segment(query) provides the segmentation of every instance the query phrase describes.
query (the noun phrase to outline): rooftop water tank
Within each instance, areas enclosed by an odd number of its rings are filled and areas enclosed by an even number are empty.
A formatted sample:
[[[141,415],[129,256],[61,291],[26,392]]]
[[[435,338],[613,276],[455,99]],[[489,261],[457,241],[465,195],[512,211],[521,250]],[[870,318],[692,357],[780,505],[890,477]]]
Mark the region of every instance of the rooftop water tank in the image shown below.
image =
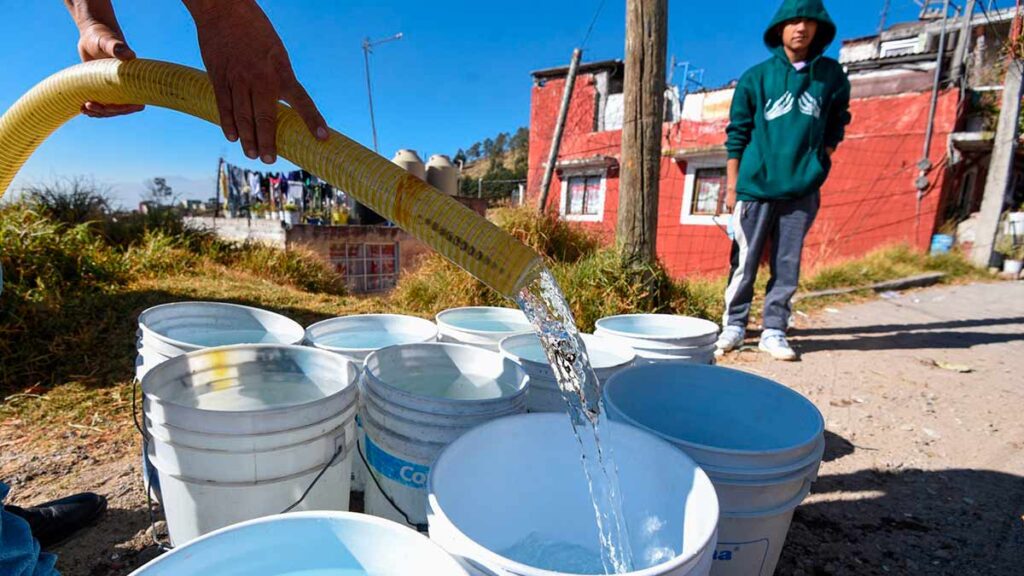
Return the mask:
[[[423,180],[426,180],[426,167],[423,161],[414,150],[402,149],[397,152],[392,160],[393,163],[401,167],[411,174]]]
[[[449,195],[454,196],[458,195],[458,188],[459,172],[458,168],[454,166],[449,157],[445,155],[434,155],[429,160],[426,170],[426,179],[429,184]]]

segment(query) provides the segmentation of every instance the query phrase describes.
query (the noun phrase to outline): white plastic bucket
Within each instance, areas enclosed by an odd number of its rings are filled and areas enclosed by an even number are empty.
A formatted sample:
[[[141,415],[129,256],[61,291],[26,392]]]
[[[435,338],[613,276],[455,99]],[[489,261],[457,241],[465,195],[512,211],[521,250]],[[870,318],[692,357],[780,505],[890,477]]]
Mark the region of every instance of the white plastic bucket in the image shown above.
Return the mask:
[[[247,344],[301,344],[305,332],[299,324],[279,314],[255,308],[240,305],[212,302],[182,302],[161,305],[150,308],[141,313],[138,320],[137,345],[139,359],[136,363],[136,378],[141,381],[148,371],[168,359],[207,347]]]
[[[362,382],[363,396],[359,412],[364,434],[358,441],[373,478],[366,479],[365,512],[416,526],[426,524],[426,483],[430,467],[445,446],[473,427],[498,417],[525,411],[528,380],[519,366],[495,353],[464,345],[448,344],[416,344],[391,347],[371,353],[367,358]]]
[[[720,521],[719,538],[712,570],[713,575],[774,575],[784,545],[795,510],[811,490],[811,481],[805,481],[804,486],[791,501],[782,504],[773,509],[752,513],[722,513]]]
[[[547,360],[539,337],[535,334],[523,334],[503,339],[499,346],[503,355],[520,365],[530,378],[527,404],[529,412],[566,412],[568,408],[551,367]],[[594,372],[600,382],[604,382],[619,371],[633,365],[637,355],[632,348],[615,341],[584,333],[582,337]]]
[[[205,349],[174,358],[152,369],[142,381],[144,417],[149,438],[147,454],[157,473],[171,540],[177,546],[225,525],[280,512],[298,501],[322,471],[322,476],[298,506],[298,510],[343,510],[348,508],[357,397],[358,367],[338,355],[300,346],[256,345]]]
[[[437,315],[436,320],[439,330],[439,338],[441,342],[465,344],[497,352],[500,341],[509,336],[534,332],[534,328],[521,310],[508,308],[488,307],[467,307],[443,311]]]
[[[605,405],[610,418],[648,430],[675,444],[698,462],[715,484],[722,510],[720,529],[720,544],[713,571],[716,576],[769,575],[774,571],[794,508],[802,501],[817,476],[824,449],[824,421],[818,409],[807,399],[783,385],[755,375],[725,368],[682,364],[654,364],[627,369],[614,376],[605,386]],[[750,558],[762,558],[756,564]]]
[[[466,572],[442,549],[420,534],[391,522],[365,515],[343,512],[305,512],[262,518],[224,528],[159,557],[134,572],[131,576],[171,576],[194,575],[245,576],[280,576],[284,574],[315,574],[325,576],[407,576],[414,573],[435,576],[465,576]]]
[[[696,364],[710,364],[714,362],[715,343],[718,337],[719,328],[715,323],[702,319],[673,315],[647,314],[609,316],[596,322],[596,335],[612,339],[633,348],[639,357],[637,363],[657,363],[678,362]]]
[[[376,350],[395,345],[432,342],[436,341],[438,336],[438,328],[433,322],[416,317],[390,314],[373,314],[342,317],[326,320],[310,326],[305,330],[305,340],[311,346],[336,353],[362,366],[367,355]],[[361,459],[357,459],[353,464],[352,491],[364,492],[367,471]],[[356,431],[357,437],[363,433],[360,425]]]
[[[362,363],[371,352],[394,345],[423,343],[436,341],[438,334],[437,326],[431,321],[409,316],[388,314],[374,314],[342,317],[326,320],[310,326],[305,330],[305,339],[311,346],[339,354],[355,362]]]
[[[598,536],[592,501],[580,461],[580,448],[565,415],[548,413],[507,417],[475,428],[451,444],[438,459],[430,473],[430,537],[469,567],[474,575],[554,576],[570,572],[555,566],[532,567],[502,555],[534,535],[588,551],[599,563]],[[638,568],[631,575],[706,575],[715,547],[719,510],[712,482],[688,456],[652,434],[615,422],[608,422],[610,443],[618,469],[625,515]]]

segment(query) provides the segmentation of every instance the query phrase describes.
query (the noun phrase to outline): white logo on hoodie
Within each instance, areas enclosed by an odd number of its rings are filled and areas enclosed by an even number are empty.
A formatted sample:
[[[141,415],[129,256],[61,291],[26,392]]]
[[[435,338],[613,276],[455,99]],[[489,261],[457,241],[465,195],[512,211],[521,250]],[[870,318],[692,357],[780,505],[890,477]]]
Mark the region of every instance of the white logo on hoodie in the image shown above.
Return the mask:
[[[805,92],[801,97],[799,101],[799,108],[802,113],[808,116],[811,116],[817,119],[820,118],[821,112],[821,99],[812,96],[809,92]]]
[[[795,100],[791,92],[788,91],[776,101],[769,99],[765,107],[765,119],[769,122],[782,117],[790,113],[793,109]]]

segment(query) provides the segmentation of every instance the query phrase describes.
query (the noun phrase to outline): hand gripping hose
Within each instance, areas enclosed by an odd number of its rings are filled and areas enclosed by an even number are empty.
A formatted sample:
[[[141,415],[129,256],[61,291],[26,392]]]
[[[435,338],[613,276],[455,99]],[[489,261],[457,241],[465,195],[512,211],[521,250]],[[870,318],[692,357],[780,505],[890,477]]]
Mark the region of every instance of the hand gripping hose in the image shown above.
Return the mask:
[[[334,130],[327,142],[316,141],[296,112],[281,103],[278,110],[277,147],[280,155],[351,195],[419,239],[462,268],[507,297],[513,298],[543,263],[535,252],[467,207]],[[0,119],[0,197],[7,189],[20,168],[49,135],[78,114],[86,100],[114,104],[147,104],[171,109],[220,124],[212,85],[204,72],[175,64],[141,59],[127,62],[103,60],[77,65],[46,79],[17,101]]]

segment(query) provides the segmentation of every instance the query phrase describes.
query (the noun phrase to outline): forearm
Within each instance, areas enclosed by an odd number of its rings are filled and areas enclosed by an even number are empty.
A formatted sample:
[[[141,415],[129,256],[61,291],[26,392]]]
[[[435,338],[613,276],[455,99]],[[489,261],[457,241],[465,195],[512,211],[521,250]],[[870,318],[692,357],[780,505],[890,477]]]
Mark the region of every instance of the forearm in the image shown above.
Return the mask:
[[[256,4],[255,0],[181,0],[196,23],[201,23],[217,16],[232,11],[230,10],[240,4]]]
[[[64,0],[64,3],[79,29],[81,29],[95,22],[116,22],[116,16],[112,5],[111,0]]]
[[[731,208],[735,206],[736,202],[736,189],[740,164],[740,159],[732,158],[727,160],[727,207]]]

